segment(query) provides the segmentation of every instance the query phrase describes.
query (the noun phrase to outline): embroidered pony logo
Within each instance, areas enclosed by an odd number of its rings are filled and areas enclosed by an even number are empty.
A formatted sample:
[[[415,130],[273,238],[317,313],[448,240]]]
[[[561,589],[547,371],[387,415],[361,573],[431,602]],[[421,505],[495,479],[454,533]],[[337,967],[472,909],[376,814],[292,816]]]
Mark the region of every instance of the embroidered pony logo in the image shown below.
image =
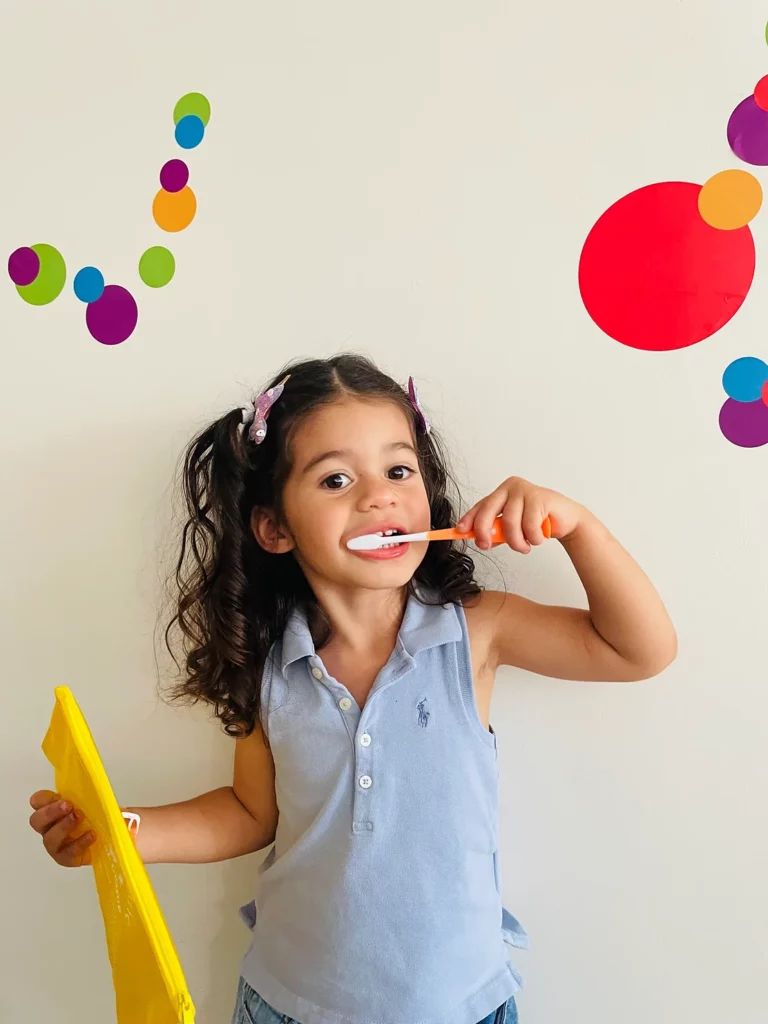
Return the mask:
[[[423,728],[427,728],[431,712],[427,708],[427,699],[425,698],[416,706],[419,714],[418,723]]]

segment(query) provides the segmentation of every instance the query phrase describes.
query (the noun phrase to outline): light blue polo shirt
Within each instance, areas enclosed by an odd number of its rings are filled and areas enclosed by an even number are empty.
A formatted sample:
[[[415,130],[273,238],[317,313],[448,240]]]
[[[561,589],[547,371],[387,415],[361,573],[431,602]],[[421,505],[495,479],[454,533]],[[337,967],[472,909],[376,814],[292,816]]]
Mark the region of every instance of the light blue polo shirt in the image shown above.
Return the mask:
[[[258,898],[242,913],[253,929],[253,942],[241,969],[246,982],[275,1009],[303,1024],[477,1024],[518,991],[522,980],[507,959],[506,944],[527,948],[529,940],[516,920],[502,909],[498,851],[498,774],[495,736],[483,727],[476,705],[466,619],[461,605],[428,606],[410,597],[395,647],[361,710],[345,686],[328,674],[314,647],[306,619],[296,612],[264,668],[263,720],[275,763],[279,817],[275,845],[262,867]]]

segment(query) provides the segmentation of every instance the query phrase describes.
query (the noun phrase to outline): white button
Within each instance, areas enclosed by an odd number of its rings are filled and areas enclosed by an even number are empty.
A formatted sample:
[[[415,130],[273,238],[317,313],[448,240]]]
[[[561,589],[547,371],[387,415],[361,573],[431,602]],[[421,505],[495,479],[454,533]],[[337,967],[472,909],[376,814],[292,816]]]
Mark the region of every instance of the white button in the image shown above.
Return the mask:
[[[312,667],[312,675],[318,680],[323,679],[323,674],[322,670],[318,667]]]
[[[360,778],[359,782],[360,786],[364,789],[369,789],[372,785],[372,780],[370,776],[365,775]]]
[[[360,738],[360,742],[362,746],[366,747],[370,746],[371,742],[371,738],[369,734],[365,733]]]
[[[346,711],[350,710],[352,706],[352,701],[348,698],[344,697],[339,702],[339,706],[341,710]]]

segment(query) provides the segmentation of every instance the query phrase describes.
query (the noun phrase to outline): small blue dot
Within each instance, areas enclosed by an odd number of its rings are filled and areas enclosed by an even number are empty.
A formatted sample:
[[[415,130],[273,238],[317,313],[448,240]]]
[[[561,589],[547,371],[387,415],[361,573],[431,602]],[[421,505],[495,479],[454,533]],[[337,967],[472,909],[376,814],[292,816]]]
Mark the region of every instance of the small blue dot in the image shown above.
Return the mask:
[[[204,137],[205,129],[203,121],[195,115],[189,114],[180,119],[176,126],[175,133],[175,137],[178,144],[185,149],[192,149],[198,146]]]
[[[103,275],[96,267],[84,267],[77,274],[74,279],[73,286],[76,297],[83,302],[90,303],[97,301],[101,296],[104,290],[105,284]]]
[[[728,396],[738,402],[745,403],[760,400],[763,386],[768,380],[768,365],[762,360],[755,357],[742,357],[732,362],[726,369],[723,376],[723,387]]]

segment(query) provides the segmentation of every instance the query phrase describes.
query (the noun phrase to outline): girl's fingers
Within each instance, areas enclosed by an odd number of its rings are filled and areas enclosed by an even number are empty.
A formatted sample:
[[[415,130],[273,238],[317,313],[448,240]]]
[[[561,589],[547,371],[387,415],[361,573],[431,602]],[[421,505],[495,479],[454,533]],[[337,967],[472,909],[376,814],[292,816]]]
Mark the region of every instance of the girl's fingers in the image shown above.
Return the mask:
[[[530,553],[530,545],[526,539],[523,529],[522,520],[524,509],[524,499],[516,498],[506,504],[502,516],[502,521],[505,540],[512,549],[522,554]]]
[[[69,803],[61,801],[54,801],[34,811],[30,817],[29,821],[32,828],[41,835],[45,835],[50,829],[72,812],[73,808]]]
[[[460,533],[467,533],[472,530],[475,518],[481,503],[478,503],[468,510],[455,526]]]
[[[90,848],[96,839],[93,832],[88,832],[78,838],[67,841],[60,848],[56,859],[61,866],[77,867],[91,862]]]
[[[530,545],[537,546],[543,543],[546,539],[543,532],[543,524],[546,517],[546,510],[542,504],[538,501],[527,501],[523,512],[522,521],[522,529],[525,537]]]
[[[59,794],[46,790],[35,791],[30,798],[29,802],[33,810],[39,810],[51,803],[61,799]]]
[[[43,835],[43,842],[46,850],[52,857],[56,858],[60,850],[69,838],[71,833],[82,819],[83,817],[76,812],[72,812],[50,827]]]
[[[475,534],[475,543],[481,549],[490,549],[492,545],[492,528],[495,520],[504,507],[506,495],[495,493],[480,504],[474,519],[473,526]]]
[[[83,820],[82,812],[75,810],[69,802],[61,800],[59,795],[50,791],[44,790],[31,795],[30,802],[33,812],[30,818],[30,824],[35,831],[42,835],[44,846],[49,855],[61,865],[68,867],[77,867],[91,862],[90,848],[96,838],[94,833],[90,831],[80,836],[72,837],[71,833]]]
[[[488,549],[492,547],[492,530],[496,519],[501,513],[504,541],[515,551],[524,554],[530,553],[531,546],[539,546],[547,539],[542,526],[547,518],[547,510],[542,496],[544,492],[515,477],[506,482],[490,495],[471,508],[457,524],[458,532],[465,534],[473,531],[477,548]]]

